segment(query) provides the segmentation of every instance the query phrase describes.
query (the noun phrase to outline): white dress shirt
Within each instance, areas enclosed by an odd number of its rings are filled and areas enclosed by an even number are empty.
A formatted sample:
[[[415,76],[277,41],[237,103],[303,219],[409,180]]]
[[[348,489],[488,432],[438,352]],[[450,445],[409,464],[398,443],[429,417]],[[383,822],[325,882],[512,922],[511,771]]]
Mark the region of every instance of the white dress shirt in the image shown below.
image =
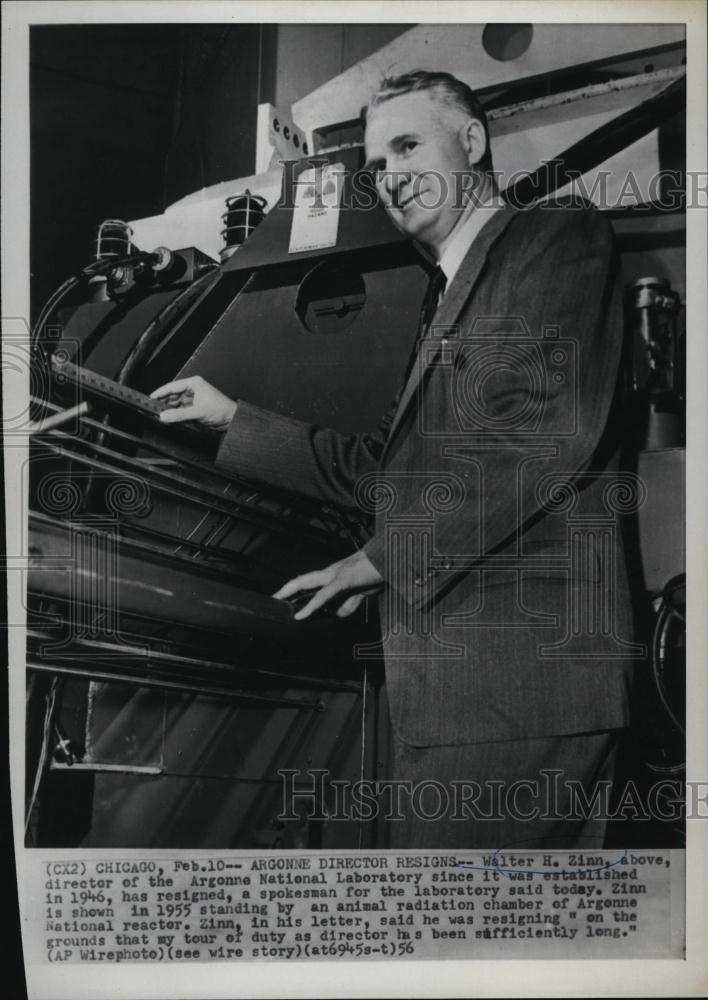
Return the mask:
[[[499,195],[495,193],[486,201],[476,207],[470,207],[446,239],[442,245],[438,263],[444,274],[446,279],[445,289],[439,298],[442,299],[449,288],[467,252],[480,231],[489,220],[504,205]]]

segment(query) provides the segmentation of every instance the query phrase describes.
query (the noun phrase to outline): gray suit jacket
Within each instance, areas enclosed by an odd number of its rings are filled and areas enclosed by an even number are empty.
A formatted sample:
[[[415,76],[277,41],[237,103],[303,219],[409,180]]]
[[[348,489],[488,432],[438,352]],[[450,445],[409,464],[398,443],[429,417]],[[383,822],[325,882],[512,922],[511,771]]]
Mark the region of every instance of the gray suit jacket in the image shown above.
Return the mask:
[[[405,386],[374,432],[351,437],[275,415],[242,401],[216,458],[222,469],[346,506],[362,506],[375,514],[376,530],[364,550],[389,584],[380,602],[387,688],[392,722],[401,740],[417,746],[485,742],[603,730],[627,725],[631,656],[631,608],[617,521],[623,503],[610,418],[622,347],[621,291],[609,223],[589,207],[538,208],[523,211],[507,207],[495,214],[478,235],[445,295]]]

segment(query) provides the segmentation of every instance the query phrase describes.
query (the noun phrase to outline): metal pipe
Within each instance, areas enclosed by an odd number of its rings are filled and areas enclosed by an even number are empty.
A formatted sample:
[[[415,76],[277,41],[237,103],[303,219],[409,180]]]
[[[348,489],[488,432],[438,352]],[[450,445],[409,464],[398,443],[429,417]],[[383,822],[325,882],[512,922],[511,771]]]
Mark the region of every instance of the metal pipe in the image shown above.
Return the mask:
[[[212,697],[217,696],[237,699],[280,707],[288,707],[320,711],[325,707],[321,701],[314,702],[303,699],[256,695],[236,689],[226,687],[208,686],[187,682],[170,680],[134,674],[127,671],[113,671],[98,668],[92,665],[87,669],[81,669],[75,666],[35,661],[27,662],[27,669],[49,673],[72,676],[88,677],[97,680],[134,684],[141,687],[149,687],[193,693]]]
[[[284,523],[284,519],[276,515],[270,516],[247,505],[241,499],[230,497],[231,505],[217,499],[205,488],[170,472],[152,467],[146,467],[144,463],[119,454],[111,449],[86,441],[56,430],[51,437],[69,440],[121,462],[131,471],[136,471],[153,487],[165,493],[208,508],[214,512],[238,518],[256,526],[273,532],[291,534],[291,525]],[[90,456],[80,454],[40,438],[37,442],[54,453],[96,469],[120,475],[127,470],[117,465],[113,466]],[[298,541],[304,536],[327,545],[331,545],[331,536],[325,531],[298,521]],[[182,486],[195,492],[191,495],[183,489],[175,488]],[[157,479],[166,482],[152,481],[150,476]]]
[[[35,424],[30,424],[28,428],[28,434],[33,435],[40,434],[59,427],[64,424],[74,419],[84,416],[89,412],[90,406],[89,402],[83,402],[71,408],[56,413]]]
[[[183,670],[187,667],[210,670],[216,673],[228,673],[239,678],[242,683],[252,680],[281,682],[289,685],[315,687],[319,690],[354,693],[361,694],[361,682],[353,681],[340,681],[327,677],[322,678],[276,671],[265,668],[237,665],[156,650],[146,650],[140,647],[97,640],[75,638],[72,647],[73,651],[66,654],[75,665],[77,649],[95,654],[95,657],[120,655],[122,660],[131,657],[140,660],[148,659],[158,666],[176,668]],[[28,629],[28,638],[38,642],[47,641],[48,637],[35,629]]]
[[[260,493],[254,493],[254,483],[233,475],[226,476],[213,466],[182,455],[176,458],[173,452],[159,444],[123,430],[110,426],[105,428],[106,435],[111,435],[159,456],[166,458],[180,466],[217,479],[227,487],[234,485],[248,491],[252,497],[258,497]],[[330,520],[332,524],[332,532],[338,529],[352,539],[352,529],[346,524],[344,515],[330,504],[318,506],[316,502],[298,493],[291,493],[283,488],[269,488],[267,498],[296,508],[295,514],[285,511],[275,515],[281,525],[283,518],[316,517],[322,520]],[[83,421],[86,426],[100,430],[104,428],[103,423],[87,415]],[[56,404],[31,396],[31,401],[55,410],[61,409]],[[249,507],[255,501],[234,498],[234,502]],[[331,531],[321,532],[321,541],[331,540]],[[107,447],[109,453],[120,454]],[[299,531],[303,521],[299,521],[297,526]],[[77,443],[89,444],[78,439]],[[66,435],[73,439],[74,435]],[[309,526],[314,531],[319,530]]]
[[[526,208],[574,179],[581,174],[600,164],[658,127],[664,120],[678,111],[685,105],[686,83],[685,74],[656,95],[615,118],[584,137],[547,163],[543,164],[533,173],[504,190],[504,200],[515,206]]]

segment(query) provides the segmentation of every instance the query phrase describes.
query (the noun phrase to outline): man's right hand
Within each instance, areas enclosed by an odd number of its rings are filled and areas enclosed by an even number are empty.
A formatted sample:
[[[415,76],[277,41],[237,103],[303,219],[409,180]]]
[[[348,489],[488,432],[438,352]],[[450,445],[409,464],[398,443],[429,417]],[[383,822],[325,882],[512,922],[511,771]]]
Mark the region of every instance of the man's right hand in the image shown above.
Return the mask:
[[[167,404],[167,408],[160,413],[160,420],[165,423],[176,423],[189,421],[220,432],[227,430],[237,410],[237,403],[229,398],[199,376],[193,376],[168,383],[151,392],[151,398],[161,400]]]

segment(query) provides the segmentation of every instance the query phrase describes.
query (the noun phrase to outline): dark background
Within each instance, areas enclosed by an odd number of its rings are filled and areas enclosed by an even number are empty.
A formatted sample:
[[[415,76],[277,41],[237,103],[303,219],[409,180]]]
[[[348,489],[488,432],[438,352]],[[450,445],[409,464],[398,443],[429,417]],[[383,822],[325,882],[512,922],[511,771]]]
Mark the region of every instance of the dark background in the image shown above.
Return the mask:
[[[55,288],[88,261],[97,226],[106,218],[132,219],[157,214],[184,195],[209,185],[254,173],[257,109],[259,103],[290,104],[411,27],[407,24],[349,25],[102,24],[33,26],[30,32],[32,318]]]
[[[63,279],[88,260],[96,227],[105,218],[135,218],[158,213],[187,192],[222,179],[251,173],[254,155],[260,42],[258,26],[225,27],[221,25],[185,27],[169,25],[44,26],[32,28],[30,69],[32,206],[31,215],[31,261],[34,316],[40,304]],[[228,105],[230,129],[218,129]]]

